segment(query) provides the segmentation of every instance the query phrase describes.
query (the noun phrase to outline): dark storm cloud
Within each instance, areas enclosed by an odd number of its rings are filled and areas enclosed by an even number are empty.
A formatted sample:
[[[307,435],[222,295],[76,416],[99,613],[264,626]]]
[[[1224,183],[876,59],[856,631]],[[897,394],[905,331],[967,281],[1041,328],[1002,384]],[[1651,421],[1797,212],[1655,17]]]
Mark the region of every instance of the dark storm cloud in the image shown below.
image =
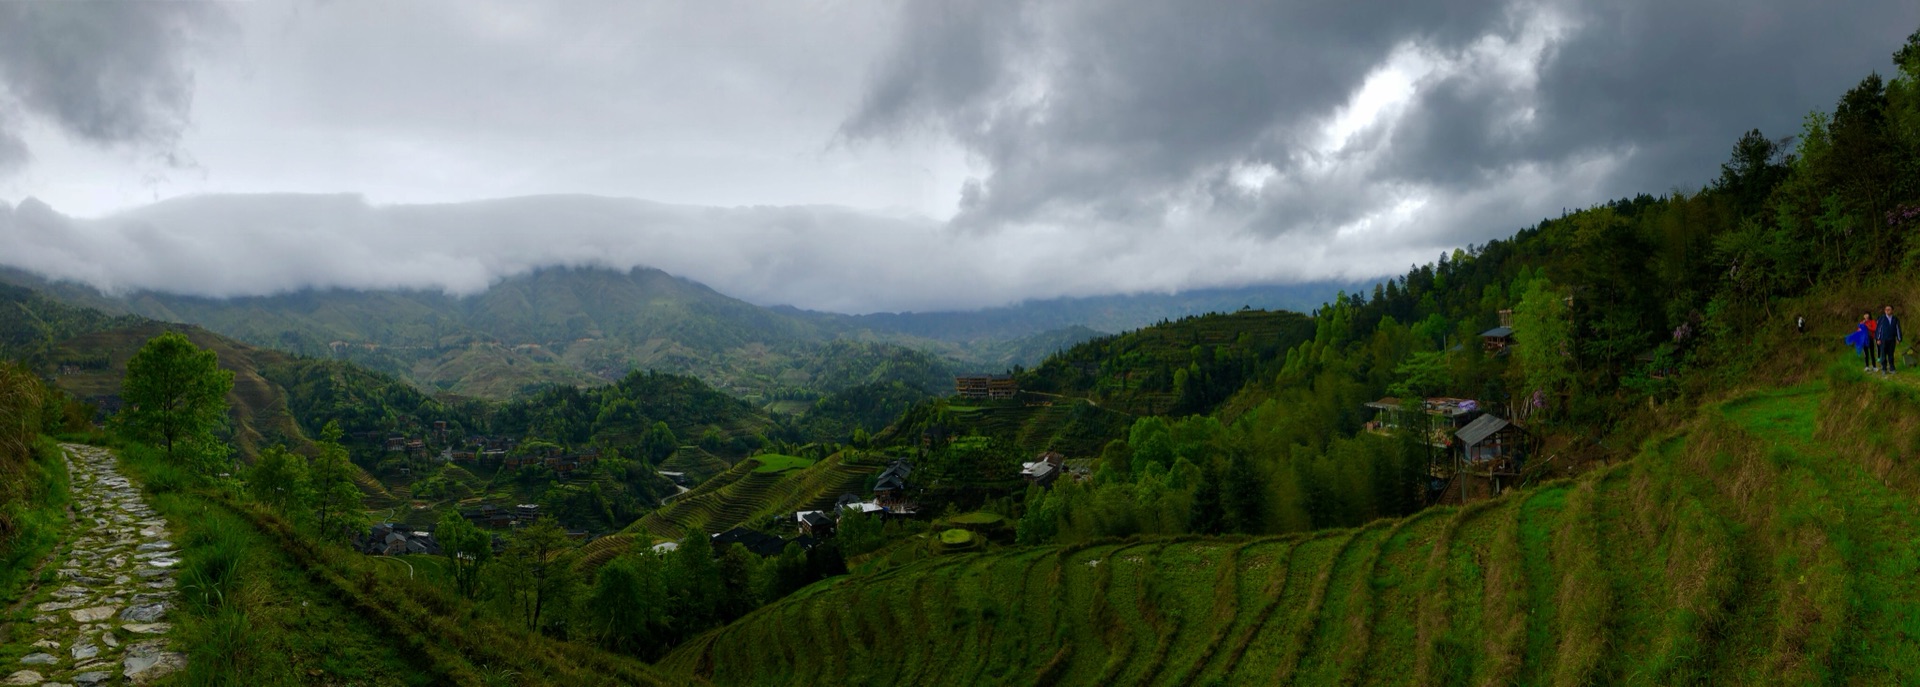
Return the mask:
[[[1920,6],[1902,1],[1832,3],[1632,0],[1601,2],[1198,3],[1134,0],[955,6],[936,3],[911,5],[891,55],[874,69],[865,103],[846,120],[842,133],[855,141],[929,129],[958,141],[992,169],[965,189],[960,224],[993,227],[1029,222],[1103,220],[1144,231],[1181,229],[1197,213],[1259,235],[1317,234],[1400,225],[1400,236],[1451,246],[1507,233],[1522,223],[1619,195],[1709,182],[1740,132],[1758,127],[1775,136],[1794,133],[1807,110],[1826,107],[1869,70],[1889,70],[1887,56],[1920,21]],[[1258,173],[1237,184],[1232,175],[1251,169]],[[1394,77],[1404,78],[1404,92],[1393,96]],[[1385,95],[1366,97],[1377,78]]]
[[[188,0],[176,1],[105,0],[98,2],[26,0],[0,3],[0,106],[8,111],[0,114],[0,167],[23,162],[30,152],[16,131],[26,117],[46,122],[67,136],[98,146],[134,146],[168,153],[188,121],[194,93],[193,71],[189,66],[189,53],[218,21],[222,12],[217,3]]]

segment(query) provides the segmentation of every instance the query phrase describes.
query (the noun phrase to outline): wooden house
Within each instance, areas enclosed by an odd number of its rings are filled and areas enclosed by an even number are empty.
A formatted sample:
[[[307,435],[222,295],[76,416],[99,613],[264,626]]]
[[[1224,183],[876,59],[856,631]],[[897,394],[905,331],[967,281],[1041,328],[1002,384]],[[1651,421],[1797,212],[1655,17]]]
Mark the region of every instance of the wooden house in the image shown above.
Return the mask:
[[[801,530],[812,537],[823,538],[833,534],[837,523],[833,518],[823,511],[814,510],[796,513],[796,519]]]
[[[1436,448],[1444,448],[1453,445],[1452,433],[1465,425],[1480,408],[1477,400],[1448,397],[1432,397],[1421,399],[1401,399],[1386,397],[1364,405],[1377,411],[1375,418],[1364,426],[1366,430],[1379,434],[1393,434],[1408,430],[1426,433],[1425,443]]]
[[[1481,333],[1484,350],[1490,353],[1504,352],[1510,348],[1513,343],[1514,329],[1509,326],[1499,326]]]
[[[907,481],[911,471],[911,465],[904,460],[895,460],[877,478],[873,491],[876,503],[891,510],[905,506]]]

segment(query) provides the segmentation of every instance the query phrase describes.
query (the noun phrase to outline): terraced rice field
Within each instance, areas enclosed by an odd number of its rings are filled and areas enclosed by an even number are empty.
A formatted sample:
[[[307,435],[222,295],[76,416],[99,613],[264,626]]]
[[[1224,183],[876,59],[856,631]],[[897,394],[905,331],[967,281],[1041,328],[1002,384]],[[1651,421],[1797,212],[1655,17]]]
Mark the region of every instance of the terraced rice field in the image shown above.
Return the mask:
[[[759,458],[749,458],[676,498],[670,503],[648,514],[627,529],[626,533],[678,540],[688,531],[698,530],[715,533],[770,517],[802,510],[830,507],[842,493],[860,491],[868,475],[877,470],[875,466],[846,463],[836,454],[811,465],[802,465],[802,459],[774,455],[765,463]]]
[[[1825,382],[1748,394],[1709,408],[1683,433],[1649,443],[1634,460],[1458,509],[1438,509],[1357,529],[1278,537],[1141,539],[1068,547],[1028,547],[932,558],[882,572],[831,579],[685,644],[661,663],[665,669],[727,685],[895,684],[1422,685],[1920,684],[1920,464],[1907,449],[1920,444],[1920,391],[1835,370]]]

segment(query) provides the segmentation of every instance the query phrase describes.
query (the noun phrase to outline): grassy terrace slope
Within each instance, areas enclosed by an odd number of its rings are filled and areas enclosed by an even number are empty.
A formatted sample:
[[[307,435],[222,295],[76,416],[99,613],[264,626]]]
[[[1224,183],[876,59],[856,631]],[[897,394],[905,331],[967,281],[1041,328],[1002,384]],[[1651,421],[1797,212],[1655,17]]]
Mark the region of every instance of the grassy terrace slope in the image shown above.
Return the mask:
[[[749,458],[676,498],[670,503],[648,514],[627,529],[625,534],[650,535],[677,540],[686,532],[695,529],[715,533],[771,516],[788,514],[797,510],[829,507],[842,493],[860,490],[867,476],[880,468],[879,464],[863,464],[844,461],[841,453],[816,462],[790,456],[766,455]]]
[[[875,574],[826,581],[678,648],[661,666],[725,685],[892,684],[1392,684],[1916,684],[1920,676],[1920,471],[1910,449],[1920,444],[1920,387],[1873,379],[1837,365],[1825,380],[1743,395],[1707,408],[1684,432],[1648,444],[1635,460],[1462,509],[1440,509],[1363,528],[1275,538],[1133,540],[940,557]]]

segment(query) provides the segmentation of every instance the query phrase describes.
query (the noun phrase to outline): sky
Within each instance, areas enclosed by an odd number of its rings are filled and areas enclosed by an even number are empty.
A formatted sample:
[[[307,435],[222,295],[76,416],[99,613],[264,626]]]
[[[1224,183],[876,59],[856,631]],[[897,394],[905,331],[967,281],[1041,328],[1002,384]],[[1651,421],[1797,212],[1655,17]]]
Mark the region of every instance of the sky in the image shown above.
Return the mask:
[[[417,288],[471,294],[504,277],[549,265],[654,266],[752,302],[848,312],[982,308],[1026,299],[1382,277],[1577,208],[1628,195],[1699,190],[1749,128],[1782,138],[1870,72],[1891,73],[1890,56],[1920,24],[1920,6],[1908,1],[1657,0],[1560,1],[1186,2],[1175,0],[892,2],[367,1],[13,0],[0,3],[0,263],[120,292],[144,289],[220,297],[320,288]]]

